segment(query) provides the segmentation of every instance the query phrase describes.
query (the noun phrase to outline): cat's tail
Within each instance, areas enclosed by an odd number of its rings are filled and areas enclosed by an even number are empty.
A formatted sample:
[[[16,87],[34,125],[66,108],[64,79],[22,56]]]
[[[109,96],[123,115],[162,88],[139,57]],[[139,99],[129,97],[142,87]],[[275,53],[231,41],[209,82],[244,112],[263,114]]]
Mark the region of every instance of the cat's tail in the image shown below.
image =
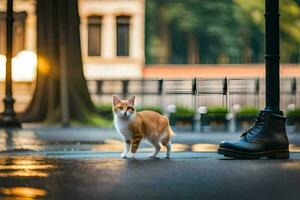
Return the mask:
[[[175,136],[175,134],[171,128],[170,126],[169,126],[167,131],[169,136],[170,137]]]

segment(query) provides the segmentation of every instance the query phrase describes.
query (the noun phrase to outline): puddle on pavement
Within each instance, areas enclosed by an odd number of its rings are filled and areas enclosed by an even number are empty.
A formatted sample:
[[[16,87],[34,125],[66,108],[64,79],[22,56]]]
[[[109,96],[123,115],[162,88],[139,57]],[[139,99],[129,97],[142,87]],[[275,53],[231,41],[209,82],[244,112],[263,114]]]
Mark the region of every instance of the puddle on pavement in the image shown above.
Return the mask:
[[[293,144],[290,144],[289,146],[290,152],[300,152],[300,147]]]
[[[44,150],[43,142],[39,139],[37,137],[35,133],[31,131],[20,131],[18,132],[13,132],[12,138],[13,146],[14,149],[21,149],[36,150],[36,151],[40,150]]]
[[[103,143],[83,142],[78,141],[70,142],[60,142],[50,141],[46,142],[39,139],[35,133],[31,131],[20,131],[10,132],[0,131],[0,152],[11,151],[27,151],[25,150],[34,151],[41,151],[45,150],[50,151],[85,151],[108,152],[122,152],[124,147],[123,142],[119,140],[113,139],[106,139]],[[218,146],[214,144],[191,144],[173,143],[172,147],[172,151],[175,152],[193,151],[196,152],[215,152]],[[143,142],[139,149],[140,152],[151,152],[154,148],[146,142]],[[165,153],[166,149],[163,145],[161,151]]]
[[[7,197],[1,199],[6,200],[21,199],[25,200],[30,199],[30,200],[39,199],[42,197],[44,197],[47,193],[45,190],[37,188],[27,187],[2,187],[4,188],[0,188],[0,193],[1,193]]]
[[[13,156],[15,157],[9,156],[11,157],[4,157],[0,158],[0,177],[47,177],[48,175],[47,171],[57,168],[52,164],[48,164],[43,161],[43,157],[39,156],[27,156],[23,157],[21,156],[17,157]]]
[[[103,143],[83,142],[78,141],[72,142],[56,142],[52,141],[47,143],[42,140],[33,132],[26,131],[9,133],[0,130],[0,151],[9,152],[0,154],[0,200],[14,200],[18,199],[27,200],[33,200],[49,198],[56,193],[52,191],[60,191],[61,188],[57,187],[57,183],[65,184],[67,179],[71,179],[79,174],[81,178],[88,174],[92,177],[96,177],[89,173],[103,171],[110,176],[101,177],[102,182],[111,182],[118,183],[120,178],[122,177],[122,173],[132,166],[132,163],[126,162],[126,160],[116,159],[108,161],[104,159],[98,159],[89,162],[89,166],[85,164],[77,165],[77,160],[70,162],[70,160],[59,159],[53,160],[44,155],[36,154],[18,154],[11,156],[10,152],[16,150],[45,151],[58,150],[66,150],[77,149],[78,151],[85,149],[99,153],[104,152],[119,152],[123,151],[123,142],[113,139],[106,139]],[[172,152],[216,152],[218,145],[206,143],[187,144],[173,143]],[[279,165],[280,169],[295,170],[300,170],[300,163],[291,161]],[[138,152],[149,152],[154,149],[149,145],[143,145]],[[300,147],[292,144],[290,146],[291,152],[300,152]],[[166,151],[163,147],[161,151]]]
[[[37,151],[40,150],[44,150],[45,144],[44,146],[44,142],[37,138],[36,134],[32,131],[23,131],[25,130],[20,131],[16,130],[14,131],[12,130],[8,131],[0,130],[0,151],[4,151],[23,150],[33,150]]]
[[[35,132],[26,130],[22,130],[8,131],[0,130],[0,152],[12,152],[19,151],[17,152],[28,151],[83,151],[106,152],[123,152],[123,142],[119,140],[113,139],[107,139],[102,142],[84,141],[46,141],[38,137],[38,136]],[[216,152],[219,144],[199,143],[189,144],[177,143],[173,143],[172,150],[174,152],[182,152],[186,151],[199,152]],[[139,152],[151,152],[153,149],[153,147],[145,142],[140,144]],[[290,152],[300,152],[300,146],[297,146],[291,143],[290,148]],[[165,147],[162,146],[162,152],[166,151]]]
[[[107,139],[109,140],[105,140],[103,144],[97,144],[92,146],[91,149],[93,151],[113,152],[122,152],[124,147],[124,145],[122,141],[111,139]],[[174,152],[189,151],[190,149],[190,145],[175,143],[173,144],[172,145],[172,151]],[[149,152],[153,151],[153,147],[150,146],[152,145],[144,145],[144,147],[140,147],[139,150],[139,152]],[[166,149],[163,145],[160,151],[165,152],[166,150]],[[146,146],[148,147],[145,147]]]
[[[58,199],[57,192],[63,192],[66,185],[72,184],[72,188],[77,187],[85,181],[90,182],[92,177],[95,178],[99,178],[97,175],[97,171],[103,171],[110,175],[102,177],[100,176],[102,181],[109,183],[112,181],[118,183],[122,174],[122,170],[126,167],[126,160],[116,159],[111,160],[103,159],[90,160],[89,162],[73,160],[55,159],[47,158],[47,156],[31,155],[0,155],[0,200],[27,200],[50,199]],[[89,174],[89,178],[85,180],[86,174]],[[78,182],[78,176],[80,181]],[[76,194],[77,189],[75,189]]]
[[[53,164],[48,163],[45,161],[45,157],[39,156],[2,156],[0,159],[0,195],[1,199],[6,200],[10,200],[14,199],[31,200],[40,199],[47,195],[47,191],[41,187],[43,186],[36,187],[30,186],[26,182],[23,186],[19,183],[24,183],[24,180],[34,179],[35,180],[48,178],[50,171],[55,169],[58,167]],[[12,183],[18,185],[11,185],[11,180],[16,180]]]
[[[203,143],[199,144],[196,144],[192,145],[191,150],[194,152],[216,152],[218,148],[219,145],[213,144],[208,144]]]

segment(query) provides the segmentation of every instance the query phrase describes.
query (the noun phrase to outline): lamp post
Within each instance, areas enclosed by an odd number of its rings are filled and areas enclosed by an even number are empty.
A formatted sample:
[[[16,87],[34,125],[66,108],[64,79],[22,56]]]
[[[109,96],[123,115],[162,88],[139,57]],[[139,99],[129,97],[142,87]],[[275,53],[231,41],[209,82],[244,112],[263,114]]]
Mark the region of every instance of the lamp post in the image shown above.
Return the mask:
[[[14,110],[14,104],[15,100],[12,96],[12,57],[13,35],[13,20],[14,22],[13,13],[13,0],[7,0],[6,24],[6,69],[5,90],[5,95],[6,95],[3,101],[4,103],[4,111],[0,119],[0,127],[7,128],[21,128],[21,123],[17,120],[15,111]]]
[[[269,159],[289,159],[289,141],[286,132],[286,119],[283,115],[282,111],[280,111],[280,106],[279,61],[279,0],[265,0],[265,25],[266,53],[265,57],[266,63],[266,108],[258,114],[255,125],[248,130],[242,133],[241,138],[235,141],[223,141],[220,145],[217,153],[227,156],[236,158],[255,159],[266,157]]]
[[[279,62],[280,58],[279,53],[279,0],[265,0],[265,30],[266,38],[265,36],[266,48],[266,53],[265,57],[266,65],[266,105],[265,110],[270,111],[274,113],[280,113],[280,89],[279,66]]]

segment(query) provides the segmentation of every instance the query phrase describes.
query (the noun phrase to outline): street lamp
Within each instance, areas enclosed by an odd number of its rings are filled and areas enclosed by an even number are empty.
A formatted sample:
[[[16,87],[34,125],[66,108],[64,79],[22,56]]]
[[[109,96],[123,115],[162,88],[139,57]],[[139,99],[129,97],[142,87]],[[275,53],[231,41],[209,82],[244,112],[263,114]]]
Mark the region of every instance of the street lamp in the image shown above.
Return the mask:
[[[7,57],[6,64],[6,69],[5,90],[5,95],[6,95],[3,101],[4,103],[4,111],[0,119],[0,127],[7,128],[21,128],[21,123],[17,120],[16,116],[16,112],[14,110],[14,104],[15,100],[12,96],[12,55],[13,33],[13,20],[14,22],[13,13],[13,0],[7,0],[6,24],[6,59]]]
[[[279,53],[279,0],[265,0],[265,18],[266,50],[265,60],[266,62],[266,75],[265,73],[266,79],[266,105],[265,110],[275,113],[280,113],[280,92],[279,61],[280,58]]]
[[[289,159],[289,142],[286,133],[285,122],[286,124],[286,119],[283,115],[283,113],[280,109],[280,96],[279,61],[279,5],[279,0],[265,0],[265,23],[266,53],[265,57],[266,63],[266,106],[264,110],[259,113],[254,126],[248,130],[242,133],[241,137],[235,141],[225,141],[220,144],[218,151],[218,153],[226,156],[237,158],[256,159],[264,157],[272,159]]]

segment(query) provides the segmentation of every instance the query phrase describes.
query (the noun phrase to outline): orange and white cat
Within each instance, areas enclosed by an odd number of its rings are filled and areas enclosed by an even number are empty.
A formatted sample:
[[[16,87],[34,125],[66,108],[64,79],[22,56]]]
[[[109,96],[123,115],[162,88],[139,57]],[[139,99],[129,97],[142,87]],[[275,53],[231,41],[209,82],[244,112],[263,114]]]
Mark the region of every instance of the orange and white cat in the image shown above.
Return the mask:
[[[159,152],[161,148],[160,143],[166,147],[166,158],[170,158],[171,147],[171,143],[170,139],[174,134],[169,125],[169,121],[167,117],[160,114],[156,112],[148,110],[137,112],[134,107],[135,96],[130,97],[128,100],[121,100],[118,96],[113,96],[113,102],[114,124],[117,131],[124,139],[124,151],[121,155],[122,158],[133,158],[142,139],[148,140],[156,149],[150,154],[150,157],[155,157]]]

